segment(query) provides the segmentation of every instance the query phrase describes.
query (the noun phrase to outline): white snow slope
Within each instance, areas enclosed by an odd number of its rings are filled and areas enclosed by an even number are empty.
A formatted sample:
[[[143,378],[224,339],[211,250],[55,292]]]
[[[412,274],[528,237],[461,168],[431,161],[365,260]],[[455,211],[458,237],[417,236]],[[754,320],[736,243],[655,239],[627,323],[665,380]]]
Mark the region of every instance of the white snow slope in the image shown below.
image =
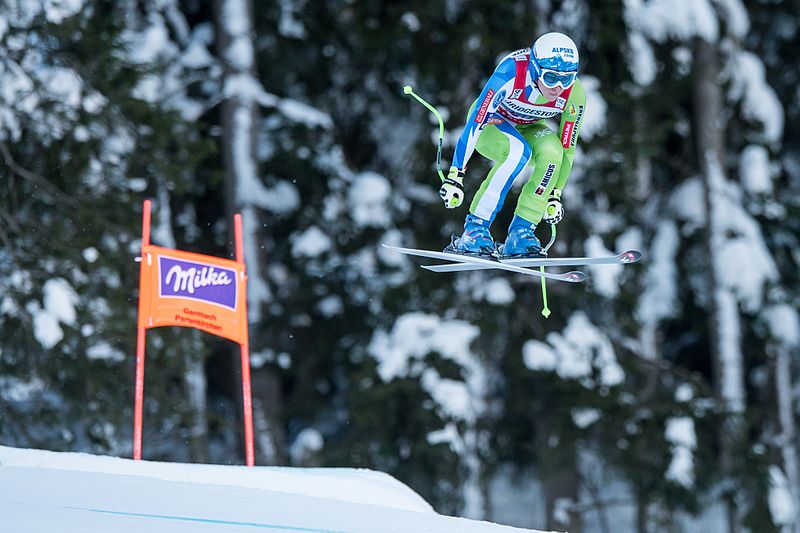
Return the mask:
[[[429,533],[509,533],[534,531],[436,514],[422,498],[405,485],[388,475],[367,470],[345,469],[313,469],[182,464],[141,461],[81,454],[18,449],[0,446],[0,529],[5,533],[60,532],[149,532],[247,532],[260,530],[297,533]]]

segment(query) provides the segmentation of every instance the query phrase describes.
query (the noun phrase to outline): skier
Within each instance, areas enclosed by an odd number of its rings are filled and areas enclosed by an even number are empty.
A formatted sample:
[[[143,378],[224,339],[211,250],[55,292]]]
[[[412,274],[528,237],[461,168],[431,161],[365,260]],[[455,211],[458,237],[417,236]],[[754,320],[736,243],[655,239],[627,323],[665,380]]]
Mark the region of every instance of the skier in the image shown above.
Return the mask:
[[[535,257],[544,255],[541,244],[533,232],[540,221],[556,225],[563,217],[561,194],[571,171],[579,130],[586,106],[584,89],[577,77],[579,57],[575,43],[567,35],[554,32],[540,36],[531,47],[513,52],[502,59],[469,111],[465,127],[457,143],[449,173],[439,192],[447,208],[459,207],[464,199],[463,181],[467,163],[474,150],[493,161],[494,165],[474,197],[460,237],[454,237],[445,251],[478,256]],[[490,227],[515,179],[529,165],[533,166],[532,175],[521,191],[505,243],[497,247],[490,233]],[[561,116],[558,134],[550,129],[542,120]]]

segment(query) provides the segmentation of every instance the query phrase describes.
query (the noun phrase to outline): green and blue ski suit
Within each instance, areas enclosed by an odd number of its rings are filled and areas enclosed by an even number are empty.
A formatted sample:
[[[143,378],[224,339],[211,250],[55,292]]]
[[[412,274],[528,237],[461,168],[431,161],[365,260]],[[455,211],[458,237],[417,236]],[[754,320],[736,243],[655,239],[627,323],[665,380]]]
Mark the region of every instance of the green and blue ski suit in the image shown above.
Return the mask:
[[[475,150],[495,163],[481,185],[470,206],[470,213],[491,222],[500,210],[515,179],[528,165],[533,165],[532,175],[521,191],[515,212],[520,217],[535,224],[541,220],[552,189],[563,189],[571,172],[579,132],[586,108],[585,92],[579,79],[553,101],[548,101],[538,89],[530,68],[530,47],[508,54],[499,64],[469,111],[465,127],[457,143],[452,163],[458,170],[465,170],[468,160]],[[557,132],[550,129],[543,120],[560,117],[560,126]]]

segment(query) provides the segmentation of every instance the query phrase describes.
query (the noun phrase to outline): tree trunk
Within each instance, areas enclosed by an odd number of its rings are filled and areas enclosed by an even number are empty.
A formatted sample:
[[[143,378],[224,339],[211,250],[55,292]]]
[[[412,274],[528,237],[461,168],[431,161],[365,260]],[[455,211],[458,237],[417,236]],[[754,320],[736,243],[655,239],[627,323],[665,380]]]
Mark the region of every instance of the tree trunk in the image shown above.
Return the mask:
[[[648,533],[648,516],[649,502],[645,492],[640,490],[636,495],[636,529],[637,533]]]
[[[776,401],[778,409],[778,419],[780,431],[780,445],[783,468],[786,475],[791,493],[795,502],[800,502],[800,477],[796,441],[797,435],[794,418],[791,358],[792,358],[792,347],[781,343],[775,348],[774,361],[774,374]],[[796,520],[789,530],[793,532],[800,532],[800,520]]]
[[[480,444],[479,446],[480,433],[479,429],[472,427],[465,431],[464,437],[465,451],[466,449],[464,460],[467,471],[467,478],[463,488],[465,502],[463,514],[464,518],[469,518],[480,520],[485,518],[487,511],[486,500],[484,499],[483,482],[483,467],[479,456]]]
[[[209,463],[207,405],[206,398],[207,384],[204,360],[193,351],[184,355],[185,368],[184,381],[188,392],[192,415],[189,434],[190,456],[192,462],[199,463]],[[197,352],[202,353],[202,339],[198,338],[202,335],[199,331],[193,331],[193,345],[197,347]]]
[[[189,438],[190,456],[191,461],[197,463],[209,463],[208,434],[207,401],[206,397],[207,383],[203,357],[195,354],[203,354],[201,332],[192,329],[189,340],[181,341],[181,345],[187,348],[183,356],[184,365],[183,370],[183,379],[190,406]],[[172,225],[172,218],[169,192],[165,178],[159,174],[156,178],[156,191],[157,201],[155,213],[156,222],[151,231],[154,241],[161,246],[175,249],[177,245]]]
[[[578,499],[578,477],[576,471],[578,467],[576,460],[569,463],[562,462],[549,468],[544,469],[542,481],[543,491],[546,499],[547,529],[565,530],[571,533],[580,533],[583,529],[580,513],[576,511]],[[573,449],[572,454],[578,453]]]
[[[253,410],[256,439],[256,460],[262,464],[288,464],[287,449],[284,433],[281,429],[282,407],[283,403],[281,395],[280,380],[274,373],[265,369],[261,369],[254,375],[253,388],[258,393],[253,402]]]
[[[745,403],[745,392],[743,380],[743,356],[741,347],[740,318],[736,296],[722,278],[722,266],[715,251],[724,245],[726,237],[718,222],[721,212],[720,200],[725,193],[724,189],[725,177],[723,163],[724,129],[722,108],[723,96],[721,87],[719,50],[717,45],[698,38],[695,43],[694,66],[695,70],[694,99],[696,150],[700,170],[705,180],[705,200],[707,216],[706,248],[710,267],[708,271],[711,322],[710,327],[715,387],[720,404],[727,414],[720,430],[720,453],[721,471],[726,478],[732,471],[733,447],[742,434],[742,415]],[[734,488],[724,491],[728,513],[728,531],[733,533],[740,530],[734,500]]]
[[[268,296],[262,266],[265,260],[259,255],[260,244],[265,238],[257,233],[261,225],[260,214],[249,198],[254,187],[259,187],[257,149],[257,132],[260,116],[257,99],[259,91],[264,92],[258,80],[254,59],[253,30],[253,6],[251,0],[216,0],[215,5],[219,57],[223,65],[223,101],[221,107],[223,133],[221,146],[226,177],[225,200],[229,221],[237,211],[242,214],[243,224],[244,251],[248,281],[248,308],[250,325],[260,322],[262,307]],[[260,426],[268,428],[256,435],[257,455],[274,463],[285,463],[285,448],[278,416],[282,400],[278,379],[271,378],[259,379],[258,374],[268,373],[269,369],[259,369],[253,377],[253,404],[264,408],[257,413],[266,417],[267,423]]]

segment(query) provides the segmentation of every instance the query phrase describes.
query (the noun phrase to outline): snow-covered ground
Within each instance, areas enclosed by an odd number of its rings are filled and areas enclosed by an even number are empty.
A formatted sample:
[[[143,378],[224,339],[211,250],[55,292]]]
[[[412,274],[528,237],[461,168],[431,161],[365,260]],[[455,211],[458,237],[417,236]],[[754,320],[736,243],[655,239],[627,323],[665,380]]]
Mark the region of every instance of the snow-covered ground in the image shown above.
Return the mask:
[[[223,531],[228,532],[260,530],[279,532],[330,533],[428,532],[445,533],[505,533],[534,531],[436,514],[427,502],[405,485],[388,475],[372,471],[340,468],[314,469],[177,464],[141,461],[81,454],[18,449],[0,446],[0,523],[4,532],[15,533],[57,531],[61,533],[110,531],[123,532]]]

